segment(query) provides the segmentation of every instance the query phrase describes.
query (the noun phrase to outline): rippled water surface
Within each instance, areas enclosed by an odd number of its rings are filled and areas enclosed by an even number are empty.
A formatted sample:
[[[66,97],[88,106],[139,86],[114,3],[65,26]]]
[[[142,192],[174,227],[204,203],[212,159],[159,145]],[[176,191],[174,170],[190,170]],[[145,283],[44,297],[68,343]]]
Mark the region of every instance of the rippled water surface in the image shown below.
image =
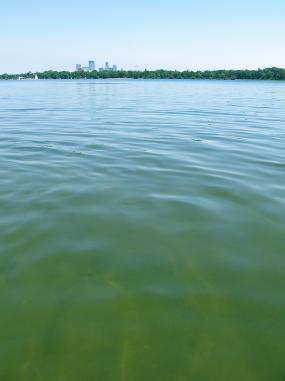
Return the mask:
[[[285,82],[209,81],[185,81],[83,80],[79,81],[20,81],[0,83],[0,232],[1,242],[0,267],[0,381],[118,381],[283,381],[285,376]]]

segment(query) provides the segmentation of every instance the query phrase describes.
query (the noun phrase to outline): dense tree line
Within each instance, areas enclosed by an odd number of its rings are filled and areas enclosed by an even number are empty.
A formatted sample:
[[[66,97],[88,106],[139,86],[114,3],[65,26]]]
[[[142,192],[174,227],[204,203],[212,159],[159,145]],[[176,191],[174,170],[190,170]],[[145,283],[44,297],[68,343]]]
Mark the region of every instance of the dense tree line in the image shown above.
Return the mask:
[[[39,79],[95,79],[118,78],[143,79],[205,79],[228,80],[285,80],[285,69],[272,67],[274,68],[259,69],[257,70],[226,70],[204,71],[181,71],[159,70],[151,71],[147,70],[143,71],[94,71],[90,72],[48,71],[36,73]],[[19,77],[28,79],[33,77],[33,73],[27,73],[23,74],[4,74],[0,75],[0,80],[10,80],[16,79]]]

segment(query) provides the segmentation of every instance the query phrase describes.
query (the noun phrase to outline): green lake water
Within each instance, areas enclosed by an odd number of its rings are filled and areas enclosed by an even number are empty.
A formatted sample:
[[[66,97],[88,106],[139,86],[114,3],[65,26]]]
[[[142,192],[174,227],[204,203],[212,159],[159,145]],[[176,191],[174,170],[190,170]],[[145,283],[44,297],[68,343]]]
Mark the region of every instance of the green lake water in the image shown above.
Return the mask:
[[[70,81],[7,81],[0,84],[0,381],[285,381],[285,82],[239,81],[194,81],[76,80]]]

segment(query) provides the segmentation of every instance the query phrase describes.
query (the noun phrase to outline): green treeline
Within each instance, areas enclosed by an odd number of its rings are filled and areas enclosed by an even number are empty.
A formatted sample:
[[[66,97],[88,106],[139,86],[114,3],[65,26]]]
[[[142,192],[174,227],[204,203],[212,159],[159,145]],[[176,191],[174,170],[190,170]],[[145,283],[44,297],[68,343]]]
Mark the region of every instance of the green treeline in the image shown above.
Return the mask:
[[[39,79],[95,79],[118,78],[143,79],[207,79],[230,80],[285,80],[285,69],[272,67],[274,68],[259,69],[257,70],[226,70],[204,71],[179,71],[159,70],[151,71],[147,70],[143,71],[99,71],[85,72],[81,71],[79,72],[57,71],[48,71],[36,73]],[[0,80],[5,80],[16,79],[19,77],[28,79],[33,77],[33,73],[27,73],[23,74],[4,74],[0,75]]]

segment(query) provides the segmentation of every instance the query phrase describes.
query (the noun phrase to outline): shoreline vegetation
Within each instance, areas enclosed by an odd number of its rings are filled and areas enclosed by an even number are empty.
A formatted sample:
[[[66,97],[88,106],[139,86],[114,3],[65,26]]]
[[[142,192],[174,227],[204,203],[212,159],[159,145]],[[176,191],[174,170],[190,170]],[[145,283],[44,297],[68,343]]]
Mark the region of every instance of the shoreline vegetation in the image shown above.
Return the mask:
[[[32,73],[31,72],[22,74],[0,74],[0,80],[34,79],[35,75],[40,79],[117,79],[129,79],[197,79],[232,80],[285,80],[285,69],[273,67],[273,68],[260,69],[256,70],[224,70],[202,71],[182,71],[160,70],[156,70],[132,71],[128,70],[108,71],[96,71],[96,70],[89,72],[77,71],[73,72],[67,71],[48,71]]]

